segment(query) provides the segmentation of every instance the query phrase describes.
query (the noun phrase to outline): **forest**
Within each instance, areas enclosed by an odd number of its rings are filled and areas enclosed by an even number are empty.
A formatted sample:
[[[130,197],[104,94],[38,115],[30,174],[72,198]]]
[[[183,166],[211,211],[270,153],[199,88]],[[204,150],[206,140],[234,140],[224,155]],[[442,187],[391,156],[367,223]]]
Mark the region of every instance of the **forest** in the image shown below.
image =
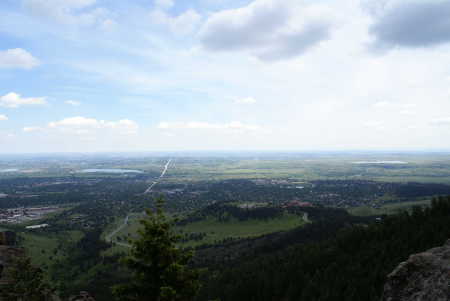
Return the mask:
[[[409,255],[443,244],[450,236],[450,197],[441,197],[433,200],[431,208],[415,207],[412,211],[389,217],[384,217],[382,221],[373,223],[367,226],[361,224],[345,225],[327,239],[304,243],[294,244],[287,242],[266,253],[254,252],[250,256],[242,255],[232,260],[216,262],[210,266],[204,275],[203,286],[198,300],[218,299],[223,300],[336,300],[380,300],[383,285],[388,274],[401,262],[407,259]]]

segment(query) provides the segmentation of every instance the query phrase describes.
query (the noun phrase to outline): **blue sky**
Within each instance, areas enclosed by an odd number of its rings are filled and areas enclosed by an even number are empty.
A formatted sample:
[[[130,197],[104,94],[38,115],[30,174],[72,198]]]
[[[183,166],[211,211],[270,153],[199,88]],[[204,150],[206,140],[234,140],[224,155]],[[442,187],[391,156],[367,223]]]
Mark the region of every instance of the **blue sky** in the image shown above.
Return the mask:
[[[0,152],[134,151],[169,150],[266,150],[419,149],[450,150],[450,29],[450,2],[442,0],[341,0],[337,1],[287,0],[198,0],[192,1],[170,0],[1,0],[0,8]]]

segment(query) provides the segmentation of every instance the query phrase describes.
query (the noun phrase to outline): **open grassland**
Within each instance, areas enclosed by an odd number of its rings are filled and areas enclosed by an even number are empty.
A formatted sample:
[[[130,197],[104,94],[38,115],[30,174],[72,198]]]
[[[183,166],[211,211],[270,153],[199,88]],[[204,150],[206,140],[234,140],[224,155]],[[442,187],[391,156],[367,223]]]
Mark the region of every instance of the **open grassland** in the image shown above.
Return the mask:
[[[233,220],[226,222],[219,221],[213,218],[208,218],[204,220],[188,224],[185,226],[177,227],[178,231],[183,234],[198,233],[204,233],[205,235],[201,240],[193,241],[189,241],[183,244],[185,246],[195,246],[217,242],[230,238],[241,238],[254,237],[276,232],[288,230],[305,224],[305,221],[297,215],[286,214],[281,217],[264,220],[255,219],[243,221]]]
[[[31,258],[33,263],[38,266],[48,266],[65,256],[65,249],[73,245],[83,237],[83,233],[80,231],[64,231],[57,234],[47,233],[36,233],[28,232],[20,233],[20,245],[26,249],[27,255]]]
[[[137,232],[140,227],[140,220],[144,217],[144,213],[131,213],[127,216],[129,217],[126,226],[122,227],[124,223],[124,217],[117,217],[114,223],[108,226],[102,234],[102,238],[105,239],[107,235],[119,228],[123,228],[111,237],[113,241],[118,241],[117,238],[119,237],[123,239],[125,243],[127,237],[133,237]]]
[[[408,210],[415,206],[428,206],[431,204],[431,200],[420,200],[418,201],[404,202],[389,204],[384,205],[379,208],[375,208],[364,206],[349,208],[348,211],[350,214],[358,216],[367,216],[386,215],[390,215],[398,213],[401,211]]]
[[[204,244],[209,244],[231,238],[241,238],[254,237],[276,232],[288,230],[305,224],[304,219],[300,216],[288,214],[284,214],[283,216],[271,219],[263,220],[251,219],[253,220],[240,221],[235,219],[225,222],[220,221],[214,218],[207,218],[204,220],[188,224],[184,226],[178,226],[175,228],[181,235],[194,233],[198,234],[201,233],[205,236],[199,240],[192,240],[181,243],[183,246],[188,247],[198,246]],[[141,226],[139,221],[142,217],[137,215],[130,219],[128,225],[114,236],[113,241],[118,242],[127,243],[127,239],[132,239],[137,237],[138,230]],[[125,247],[120,245],[116,245],[104,254],[111,254],[129,250]]]
[[[129,247],[124,245],[129,245],[129,239],[137,238],[137,233],[139,228],[141,227],[140,220],[144,217],[143,213],[130,213],[128,216],[129,218],[126,226],[122,227],[124,221],[124,217],[116,218],[116,221],[112,224],[108,226],[101,236],[104,241],[108,235],[120,227],[121,229],[116,233],[111,238],[114,243],[112,247],[107,250],[102,252],[103,255],[107,256],[129,251]]]

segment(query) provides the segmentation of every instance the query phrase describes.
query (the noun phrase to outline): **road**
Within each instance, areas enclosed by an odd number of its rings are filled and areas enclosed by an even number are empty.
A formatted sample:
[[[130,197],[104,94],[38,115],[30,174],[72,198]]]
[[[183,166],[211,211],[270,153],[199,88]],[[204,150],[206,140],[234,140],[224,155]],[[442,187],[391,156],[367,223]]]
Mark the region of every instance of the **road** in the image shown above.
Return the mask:
[[[127,226],[129,220],[129,216],[128,214],[125,218],[123,223],[117,228],[105,237],[105,241],[112,243],[113,241],[113,237]],[[163,178],[167,171],[172,160],[173,159],[169,159],[165,165],[159,177],[154,181],[152,183],[146,190],[143,194],[147,194],[151,192],[154,186],[158,183],[161,178]],[[128,244],[119,242],[116,242],[117,245],[120,245],[126,247],[132,247]]]
[[[154,186],[158,183],[161,178],[163,178],[166,173],[171,162],[171,159],[169,159],[165,165],[163,170],[161,174],[157,180],[153,181],[151,185],[148,187],[144,193],[145,194],[147,194],[151,192]]]
[[[114,236],[128,225],[129,217],[129,215],[128,214],[125,218],[123,223],[116,229],[105,237],[105,240],[111,243],[113,242],[112,240],[113,236]],[[128,247],[130,247],[130,245],[128,244],[117,242],[116,243],[116,244]]]
[[[166,173],[169,166],[171,162],[171,159],[169,159],[165,166],[163,171],[160,176],[161,179],[165,174]]]
[[[303,221],[307,223],[311,222],[310,221],[309,218],[308,213],[304,213],[302,219],[303,217]]]

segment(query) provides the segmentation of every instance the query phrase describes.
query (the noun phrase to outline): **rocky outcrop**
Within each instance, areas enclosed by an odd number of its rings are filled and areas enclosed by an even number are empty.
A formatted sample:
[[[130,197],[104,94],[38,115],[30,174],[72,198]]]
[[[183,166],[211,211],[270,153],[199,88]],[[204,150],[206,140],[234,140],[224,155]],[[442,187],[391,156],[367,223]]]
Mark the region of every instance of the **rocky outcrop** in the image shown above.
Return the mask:
[[[70,301],[95,301],[95,299],[87,292],[82,291],[79,295],[70,297],[69,300]]]
[[[16,240],[15,233],[8,231],[4,232],[0,232],[0,289],[7,287],[10,281],[6,272],[7,268],[11,265],[14,259],[24,255],[24,250],[15,246]]]
[[[444,246],[428,250],[428,251],[410,256],[408,260],[400,264],[388,277],[387,283],[385,284],[382,301],[446,301],[450,300],[450,239]]]
[[[0,232],[0,292],[3,292],[3,290],[7,290],[10,285],[12,281],[7,273],[7,269],[12,265],[15,258],[19,257],[24,256],[24,250],[15,246],[16,244],[16,238],[15,233],[8,231],[4,232]],[[0,301],[4,299],[0,296]]]
[[[0,245],[12,246],[16,244],[16,235],[14,232],[10,231],[3,231],[5,232],[0,232]]]

